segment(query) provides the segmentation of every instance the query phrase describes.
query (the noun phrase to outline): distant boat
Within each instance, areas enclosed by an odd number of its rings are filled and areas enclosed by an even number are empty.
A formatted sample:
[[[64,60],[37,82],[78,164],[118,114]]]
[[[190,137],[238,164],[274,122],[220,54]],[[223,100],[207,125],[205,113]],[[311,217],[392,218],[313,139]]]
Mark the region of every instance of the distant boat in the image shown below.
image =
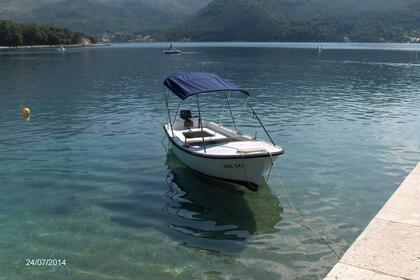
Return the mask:
[[[66,51],[66,50],[63,45],[60,45],[60,46],[57,50],[62,52],[65,51]]]
[[[173,46],[173,44],[171,44],[169,48],[167,49],[169,50],[165,50],[164,53],[165,54],[178,54],[182,52],[180,51]]]

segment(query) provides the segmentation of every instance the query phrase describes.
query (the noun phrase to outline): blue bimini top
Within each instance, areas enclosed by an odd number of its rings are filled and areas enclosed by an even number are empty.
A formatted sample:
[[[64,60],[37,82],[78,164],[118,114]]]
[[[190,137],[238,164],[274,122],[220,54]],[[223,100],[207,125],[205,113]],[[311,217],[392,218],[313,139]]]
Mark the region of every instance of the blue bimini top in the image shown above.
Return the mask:
[[[188,73],[173,75],[166,78],[164,82],[164,85],[181,99],[183,100],[189,97],[197,94],[213,92],[226,91],[236,91],[241,92],[249,96],[249,93],[241,89],[234,84],[221,78],[215,74],[209,73],[205,73],[198,72],[194,73]]]

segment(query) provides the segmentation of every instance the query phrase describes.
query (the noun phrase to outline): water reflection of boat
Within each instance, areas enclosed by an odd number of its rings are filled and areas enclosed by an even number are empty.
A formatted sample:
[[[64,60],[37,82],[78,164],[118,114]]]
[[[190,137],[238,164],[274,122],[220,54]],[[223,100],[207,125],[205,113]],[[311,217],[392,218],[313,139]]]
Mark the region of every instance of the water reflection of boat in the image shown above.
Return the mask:
[[[247,240],[252,235],[266,234],[278,231],[275,225],[280,221],[282,209],[279,205],[279,199],[273,195],[268,187],[261,188],[260,192],[250,192],[233,184],[204,176],[194,172],[179,161],[173,152],[168,152],[166,165],[169,169],[168,180],[169,191],[165,194],[168,199],[164,210],[170,215],[169,228],[173,230],[178,239],[189,246],[222,252],[231,252],[245,245],[241,241]]]

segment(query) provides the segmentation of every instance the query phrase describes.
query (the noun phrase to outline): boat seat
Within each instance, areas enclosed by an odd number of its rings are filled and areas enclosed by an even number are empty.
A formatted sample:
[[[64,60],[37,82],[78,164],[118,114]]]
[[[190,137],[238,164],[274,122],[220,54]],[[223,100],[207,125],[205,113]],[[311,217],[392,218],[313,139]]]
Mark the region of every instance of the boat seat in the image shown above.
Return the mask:
[[[218,133],[206,128],[203,128],[203,132],[211,136],[207,136],[203,137],[202,136],[191,138],[186,138],[186,143],[189,144],[197,144],[207,142],[215,141],[220,140],[228,138],[227,137],[219,133]]]
[[[191,129],[174,131],[174,135],[183,142],[187,144],[197,144],[205,142],[218,141],[223,139],[227,139],[227,137],[219,133],[207,128],[203,128],[201,131],[201,128],[193,128]]]

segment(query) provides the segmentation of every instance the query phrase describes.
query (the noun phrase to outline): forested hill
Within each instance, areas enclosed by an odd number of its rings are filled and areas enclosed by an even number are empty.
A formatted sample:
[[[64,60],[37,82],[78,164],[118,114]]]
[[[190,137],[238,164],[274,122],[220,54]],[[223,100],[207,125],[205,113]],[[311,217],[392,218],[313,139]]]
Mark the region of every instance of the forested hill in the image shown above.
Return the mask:
[[[146,36],[152,39],[164,41],[190,40],[195,41],[320,41],[341,42],[345,41],[358,42],[416,42],[420,36],[420,0],[0,0],[0,19],[62,27],[96,36],[104,35],[108,38],[120,40],[135,40]],[[19,36],[15,36],[19,42]]]
[[[32,22],[54,26],[63,27],[93,35],[98,35],[106,33],[121,33],[146,32],[181,23],[185,18],[189,17],[212,0],[0,0],[0,19],[9,20],[20,22],[32,23]]]
[[[277,7],[268,1],[250,0],[214,0],[197,13],[196,16],[184,23],[169,31],[169,37],[174,40],[182,38],[188,38],[193,40],[202,41],[271,41],[276,39],[275,31],[278,32],[278,28],[286,24],[285,17]]]
[[[420,36],[420,0],[213,0],[193,17],[182,24],[168,31],[167,36],[169,40],[185,39],[187,38],[194,41],[333,41],[340,42],[344,41],[361,42],[401,42],[416,41]]]
[[[95,38],[78,32],[73,32],[67,29],[42,26],[31,24],[21,24],[9,21],[0,21],[0,46],[23,46],[46,45],[58,45],[62,44],[65,45],[74,44],[95,43]]]

